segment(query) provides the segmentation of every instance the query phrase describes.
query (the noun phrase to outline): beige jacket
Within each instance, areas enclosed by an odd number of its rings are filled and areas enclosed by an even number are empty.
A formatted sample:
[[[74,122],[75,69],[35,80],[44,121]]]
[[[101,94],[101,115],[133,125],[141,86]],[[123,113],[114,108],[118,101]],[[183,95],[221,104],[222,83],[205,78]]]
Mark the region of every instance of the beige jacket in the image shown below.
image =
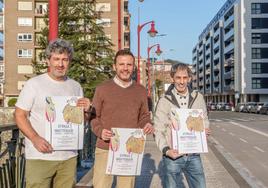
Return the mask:
[[[170,112],[171,108],[180,108],[179,104],[174,95],[172,91],[174,89],[175,89],[174,85],[171,85],[165,94],[165,95],[160,98],[157,105],[154,119],[155,135],[155,139],[157,146],[162,153],[163,149],[167,147],[167,146],[171,148],[170,143],[171,143],[170,138],[171,138],[170,119]],[[205,118],[205,127],[207,128],[209,127],[209,123],[208,119],[206,106],[203,95],[199,92],[195,90],[190,90],[189,88],[189,95],[188,108],[191,109],[203,109]]]

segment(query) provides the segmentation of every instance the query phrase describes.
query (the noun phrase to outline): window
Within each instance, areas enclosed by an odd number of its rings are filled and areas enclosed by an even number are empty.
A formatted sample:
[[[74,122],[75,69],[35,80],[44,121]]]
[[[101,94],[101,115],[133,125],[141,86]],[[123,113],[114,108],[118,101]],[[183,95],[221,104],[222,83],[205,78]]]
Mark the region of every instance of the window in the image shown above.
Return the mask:
[[[45,18],[36,18],[35,20],[36,24],[35,22],[35,28],[37,31],[41,31],[45,26],[46,28],[46,25],[44,19]]]
[[[18,74],[32,74],[33,72],[33,67],[30,65],[18,65]]]
[[[252,33],[252,44],[260,44],[261,42],[261,34],[259,33]]]
[[[264,29],[268,28],[268,18],[252,18],[252,29]]]
[[[252,44],[261,44],[268,43],[268,33],[252,33]]]
[[[111,4],[109,3],[96,3],[96,11],[107,12],[111,11]]]
[[[39,63],[45,62],[44,51],[44,49],[35,49],[35,60]]]
[[[252,89],[267,89],[268,87],[268,78],[252,78]]]
[[[252,48],[252,59],[260,59],[261,57],[261,49],[259,48]]]
[[[252,3],[251,6],[251,13],[254,14],[263,14],[268,13],[268,3]]]
[[[17,56],[20,58],[32,58],[32,54],[33,50],[31,49],[18,49],[17,52]]]
[[[3,16],[0,16],[0,29],[3,29],[4,23]]]
[[[268,73],[268,62],[264,63],[252,63],[252,74],[263,74]]]
[[[252,48],[252,59],[257,59],[268,58],[268,48]]]
[[[18,26],[32,26],[32,18],[27,18],[19,17],[18,20]]]
[[[30,33],[18,33],[17,37],[17,41],[32,41],[32,34]]]
[[[18,10],[32,10],[32,2],[25,2],[19,1],[18,4]]]
[[[98,19],[96,20],[96,24],[100,24],[101,25],[104,27],[110,27],[111,25],[111,20],[107,18],[101,18],[103,19]]]
[[[251,6],[251,13],[254,14],[261,14],[261,7],[260,3],[252,3]]]
[[[48,3],[43,2],[45,3],[41,2],[43,3],[39,2],[37,2],[35,5],[35,13],[38,14],[44,14],[48,11],[47,10]]]

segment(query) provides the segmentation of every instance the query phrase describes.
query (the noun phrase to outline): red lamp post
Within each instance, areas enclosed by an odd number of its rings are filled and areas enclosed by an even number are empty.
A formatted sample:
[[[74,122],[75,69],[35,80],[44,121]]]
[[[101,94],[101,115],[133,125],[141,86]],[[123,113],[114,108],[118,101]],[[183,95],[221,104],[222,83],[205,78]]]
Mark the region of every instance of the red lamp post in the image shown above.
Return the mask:
[[[49,0],[49,41],[50,41],[57,38],[58,34],[58,0]]]
[[[150,73],[150,51],[153,47],[157,46],[157,50],[154,52],[159,56],[160,56],[162,52],[160,48],[160,45],[158,44],[154,44],[156,45],[153,45],[147,48],[147,62],[148,78],[148,83],[147,90],[147,94],[150,98],[151,94],[151,91],[150,86],[151,88]]]
[[[140,33],[143,27],[146,25],[151,23],[151,27],[149,31],[148,30],[148,34],[152,37],[156,36],[157,32],[158,33],[155,29],[155,26],[154,21],[149,21],[151,22],[147,22],[141,25],[139,24],[137,28],[138,42],[138,60],[137,75],[137,83],[140,83]]]

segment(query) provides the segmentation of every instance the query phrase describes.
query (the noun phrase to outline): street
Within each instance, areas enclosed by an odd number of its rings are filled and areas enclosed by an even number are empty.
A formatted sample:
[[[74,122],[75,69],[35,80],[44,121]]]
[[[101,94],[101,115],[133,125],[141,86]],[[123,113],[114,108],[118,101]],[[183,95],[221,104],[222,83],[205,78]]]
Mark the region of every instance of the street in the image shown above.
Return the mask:
[[[212,133],[210,140],[218,145],[218,149],[224,158],[229,162],[236,172],[240,174],[250,187],[268,187],[268,181],[267,177],[268,171],[268,116],[264,115],[244,113],[232,112],[222,112],[214,111],[209,113],[210,121],[210,125]]]

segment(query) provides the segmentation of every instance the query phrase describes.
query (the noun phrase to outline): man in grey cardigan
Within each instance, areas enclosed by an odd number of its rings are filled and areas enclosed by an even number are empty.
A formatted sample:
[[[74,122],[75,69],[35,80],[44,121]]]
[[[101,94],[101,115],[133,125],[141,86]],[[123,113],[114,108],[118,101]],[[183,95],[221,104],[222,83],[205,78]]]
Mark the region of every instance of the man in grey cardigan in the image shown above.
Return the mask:
[[[166,93],[160,99],[157,105],[154,121],[155,125],[155,137],[156,143],[158,147],[163,154],[164,174],[165,178],[163,183],[165,188],[171,188],[184,187],[182,179],[182,171],[187,179],[188,184],[190,188],[202,188],[206,187],[205,178],[201,159],[200,154],[196,153],[192,154],[180,154],[179,151],[172,149],[170,143],[171,134],[170,123],[170,116],[171,108],[192,109],[203,109],[204,114],[206,135],[210,135],[209,124],[207,114],[206,105],[202,94],[197,91],[191,90],[189,86],[191,79],[192,73],[187,64],[179,63],[172,66],[170,74],[174,84],[171,84]]]

